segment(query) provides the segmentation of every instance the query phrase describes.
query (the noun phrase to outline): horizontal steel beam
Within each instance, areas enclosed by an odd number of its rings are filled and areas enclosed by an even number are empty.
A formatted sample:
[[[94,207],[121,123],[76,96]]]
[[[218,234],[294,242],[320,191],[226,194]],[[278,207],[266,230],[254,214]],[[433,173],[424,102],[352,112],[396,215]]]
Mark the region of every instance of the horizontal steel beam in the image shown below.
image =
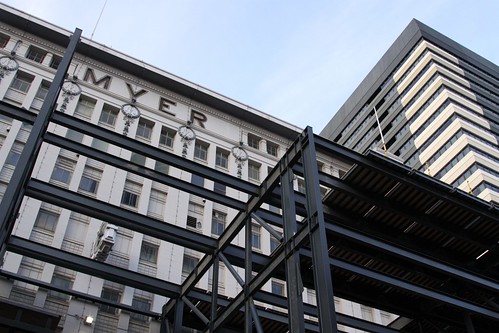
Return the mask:
[[[27,124],[32,125],[34,124],[36,118],[36,114],[25,109],[19,108],[12,105],[3,101],[0,101],[0,110],[2,115],[15,119]]]
[[[445,183],[402,164],[376,153],[371,153],[368,155],[363,155],[347,148],[316,135],[314,137],[318,151],[324,151],[330,154],[334,157],[340,158],[375,171],[401,183],[406,184],[425,193],[439,198],[452,204],[464,207],[478,215],[498,222],[499,207],[484,201],[466,193],[461,191]]]
[[[114,156],[94,148],[75,142],[54,134],[47,133],[44,138],[46,143],[52,144],[64,149],[70,150],[74,152],[115,167],[155,181],[207,199],[224,205],[228,207],[240,210],[245,209],[245,202],[232,198],[226,196],[193,184],[151,169],[145,167],[134,163],[116,156]]]
[[[18,254],[23,255],[49,263],[115,282],[159,295],[171,298],[178,297],[180,289],[178,285],[165,281],[125,269],[103,263],[81,256],[73,254],[51,247],[47,246],[15,236],[11,236],[8,241],[7,246],[7,250]]]
[[[114,307],[120,309],[127,311],[151,317],[157,319],[160,317],[160,314],[155,312],[149,311],[145,311],[133,306],[111,301],[106,299],[85,293],[79,292],[68,288],[64,288],[56,286],[54,284],[45,282],[35,279],[18,274],[10,272],[4,270],[0,270],[0,275],[10,279],[23,282],[40,287],[44,289],[51,290],[69,295],[78,299],[89,301],[93,303],[101,304]]]
[[[31,179],[26,190],[26,195],[36,199],[62,207],[92,217],[169,242],[206,253],[213,252],[216,248],[216,240],[210,237],[177,226],[173,224],[154,219],[138,213],[71,191],[35,179]]]
[[[252,195],[256,193],[258,186],[238,178],[216,170],[207,166],[203,165],[166,151],[141,142],[132,138],[129,138],[120,134],[65,114],[58,112],[53,115],[52,121],[58,124],[71,129],[104,141],[133,152],[153,159],[191,173],[198,175]]]

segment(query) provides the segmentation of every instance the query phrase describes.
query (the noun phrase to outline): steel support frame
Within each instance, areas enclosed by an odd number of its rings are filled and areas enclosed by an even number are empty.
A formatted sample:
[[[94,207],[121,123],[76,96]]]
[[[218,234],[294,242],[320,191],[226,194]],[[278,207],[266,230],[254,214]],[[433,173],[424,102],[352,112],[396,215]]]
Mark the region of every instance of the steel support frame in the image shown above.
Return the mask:
[[[19,159],[17,165],[22,166],[15,168],[0,205],[0,258],[3,258],[6,250],[7,239],[11,234],[24,194],[24,190],[33,170],[35,163],[43,141],[43,137],[47,131],[50,122],[53,115],[58,96],[61,89],[78,43],[79,43],[82,30],[76,28],[70,39],[63,57],[59,65],[59,69],[56,73],[48,91],[39,113],[34,121],[31,131]]]

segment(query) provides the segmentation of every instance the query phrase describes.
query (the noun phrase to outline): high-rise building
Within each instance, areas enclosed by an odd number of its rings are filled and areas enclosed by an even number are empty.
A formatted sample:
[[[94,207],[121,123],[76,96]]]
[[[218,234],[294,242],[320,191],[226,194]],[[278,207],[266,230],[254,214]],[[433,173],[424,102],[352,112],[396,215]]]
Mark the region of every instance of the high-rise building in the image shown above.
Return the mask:
[[[490,202],[499,203],[499,151],[498,147],[499,133],[499,67],[420,22],[413,20],[402,33],[322,131],[321,135],[333,141],[362,153],[370,149],[375,148],[396,156],[407,165]]]

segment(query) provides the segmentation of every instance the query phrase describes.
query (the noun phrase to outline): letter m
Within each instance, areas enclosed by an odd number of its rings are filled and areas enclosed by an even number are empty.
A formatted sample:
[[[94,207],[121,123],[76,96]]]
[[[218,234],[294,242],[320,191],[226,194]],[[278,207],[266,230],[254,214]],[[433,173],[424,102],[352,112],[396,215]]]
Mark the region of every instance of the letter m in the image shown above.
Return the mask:
[[[91,82],[95,85],[99,86],[99,85],[103,84],[103,88],[107,90],[109,87],[111,80],[111,76],[107,75],[104,76],[97,80],[93,69],[91,68],[87,68],[87,69],[84,76],[84,81]]]

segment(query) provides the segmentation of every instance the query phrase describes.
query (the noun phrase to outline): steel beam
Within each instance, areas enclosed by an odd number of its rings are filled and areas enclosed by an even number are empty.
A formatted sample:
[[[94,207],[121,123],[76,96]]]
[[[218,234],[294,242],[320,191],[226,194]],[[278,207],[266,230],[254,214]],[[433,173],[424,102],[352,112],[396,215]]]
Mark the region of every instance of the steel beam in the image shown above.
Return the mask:
[[[245,211],[241,212],[237,215],[218,239],[218,248],[215,255],[224,250],[242,229],[248,216],[259,208],[264,201],[265,195],[272,191],[277,185],[280,175],[280,170],[284,170],[288,165],[296,162],[301,155],[301,138],[306,134],[302,133],[298,139],[293,143],[284,156],[278,163],[278,164],[267,177],[258,188],[257,194],[251,197],[247,203]],[[214,259],[214,254],[206,254],[200,261],[195,269],[184,282],[181,287],[181,297],[190,291],[210,267]],[[172,299],[163,307],[164,313],[170,313],[175,306],[176,300]],[[219,327],[216,325],[215,330]]]
[[[142,310],[136,307],[129,305],[111,301],[95,296],[89,294],[76,291],[68,288],[58,287],[51,283],[46,282],[3,270],[0,270],[0,275],[10,279],[23,282],[34,285],[40,287],[44,289],[51,290],[69,295],[78,299],[89,301],[93,303],[102,304],[120,309],[127,311],[151,317],[155,319],[159,318],[160,314],[155,312]]]
[[[304,332],[304,318],[302,292],[303,287],[300,274],[300,257],[298,252],[294,250],[288,250],[292,237],[297,233],[297,228],[295,202],[293,186],[293,175],[292,170],[288,168],[281,177],[282,205],[283,209],[284,233],[284,239],[287,253],[285,261],[286,277],[286,284],[288,299],[288,318],[289,328],[291,333],[299,333]]]
[[[183,170],[223,184],[234,189],[242,191],[251,195],[256,193],[258,187],[255,185],[243,180],[198,163],[186,159],[174,154],[158,148],[124,136],[120,134],[95,125],[61,113],[55,113],[52,122],[101,140],[125,149]]]
[[[180,289],[178,285],[172,283],[107,264],[103,263],[84,257],[73,254],[48,246],[44,245],[15,236],[11,236],[7,244],[7,250],[18,254],[23,255],[59,266],[67,268],[111,281],[129,286],[170,298],[179,296]]]
[[[340,159],[343,159],[375,171],[401,183],[406,184],[432,196],[436,196],[443,200],[456,205],[462,206],[480,216],[496,221],[499,211],[499,207],[487,203],[477,198],[462,192],[458,191],[453,187],[400,163],[395,162],[388,158],[376,153],[371,153],[368,155],[363,155],[347,148],[316,135],[313,136],[318,150],[322,150]]]
[[[115,167],[172,187],[176,188],[188,193],[193,194],[234,209],[241,210],[245,208],[245,202],[229,197],[179,179],[134,163],[119,157],[111,155],[107,153],[91,147],[75,142],[54,134],[47,133],[45,137],[45,142],[52,144],[64,149],[70,150],[74,152]],[[151,147],[151,146],[141,143],[145,147]]]
[[[37,115],[34,113],[21,108],[16,107],[10,104],[3,101],[0,101],[0,108],[2,115],[18,120],[26,124],[33,125],[36,119]]]
[[[434,270],[461,281],[466,284],[471,284],[488,290],[499,295],[499,283],[468,272],[451,265],[425,257],[414,252],[373,237],[345,227],[334,222],[326,224],[326,228],[332,233],[351,240],[363,245],[374,248],[379,251],[401,258],[409,263],[419,265],[429,270]],[[413,269],[413,265],[407,269]]]
[[[12,231],[24,194],[25,187],[31,175],[39,152],[43,141],[43,137],[46,132],[53,113],[58,96],[63,84],[77,45],[78,45],[82,31],[80,29],[76,29],[70,38],[68,46],[60,63],[59,68],[55,75],[39,113],[36,118],[28,138],[15,168],[0,205],[0,258],[3,258],[6,246],[6,242]]]
[[[416,294],[420,296],[440,303],[449,305],[462,311],[465,313],[469,312],[490,318],[490,319],[499,320],[499,312],[454,297],[426,288],[414,284],[403,280],[385,275],[347,262],[343,260],[330,258],[329,261],[331,266],[359,275],[363,276],[388,285]]]
[[[331,273],[329,266],[329,257],[321,195],[318,177],[318,171],[316,150],[312,129],[308,126],[307,133],[308,145],[304,146],[302,161],[305,173],[305,185],[307,204],[308,227],[310,231],[310,236],[313,266],[314,266],[314,282],[316,293],[318,312],[318,319],[321,332],[337,332],[337,325],[335,313],[334,297]]]
[[[206,253],[213,252],[216,248],[216,241],[212,238],[174,225],[170,223],[166,223],[126,209],[86,196],[32,178],[28,184],[26,191],[26,195],[39,200],[69,209],[76,212],[148,235],[182,246]]]

